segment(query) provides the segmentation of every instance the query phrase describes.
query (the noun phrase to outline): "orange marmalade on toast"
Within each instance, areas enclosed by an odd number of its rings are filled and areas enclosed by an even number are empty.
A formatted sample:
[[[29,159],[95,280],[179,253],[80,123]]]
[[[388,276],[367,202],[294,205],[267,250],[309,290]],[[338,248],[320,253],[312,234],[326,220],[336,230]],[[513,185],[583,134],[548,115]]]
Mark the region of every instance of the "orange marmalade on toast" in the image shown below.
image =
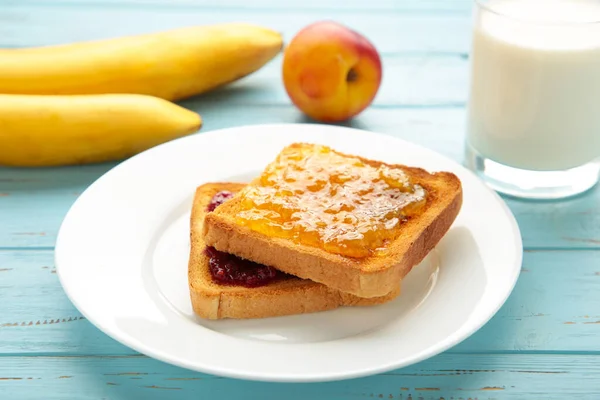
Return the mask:
[[[403,220],[420,212],[426,203],[426,192],[424,188],[411,182],[410,178],[403,170],[384,165],[374,166],[355,157],[343,155],[326,146],[309,144],[292,144],[281,151],[275,160],[266,167],[261,176],[240,191],[240,210],[236,217],[237,222],[265,235],[291,239],[300,244],[319,247],[329,252],[355,258],[362,258],[375,254],[398,236]]]

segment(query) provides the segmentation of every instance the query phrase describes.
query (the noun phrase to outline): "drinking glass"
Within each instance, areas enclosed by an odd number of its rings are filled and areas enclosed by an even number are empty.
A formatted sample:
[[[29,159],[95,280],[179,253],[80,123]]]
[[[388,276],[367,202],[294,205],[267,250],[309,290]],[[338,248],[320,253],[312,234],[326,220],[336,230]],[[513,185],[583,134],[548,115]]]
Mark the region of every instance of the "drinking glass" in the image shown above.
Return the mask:
[[[600,169],[600,2],[593,0],[475,0],[472,27],[472,38],[465,163],[493,189],[512,196],[540,199],[565,198],[585,192],[598,182]]]

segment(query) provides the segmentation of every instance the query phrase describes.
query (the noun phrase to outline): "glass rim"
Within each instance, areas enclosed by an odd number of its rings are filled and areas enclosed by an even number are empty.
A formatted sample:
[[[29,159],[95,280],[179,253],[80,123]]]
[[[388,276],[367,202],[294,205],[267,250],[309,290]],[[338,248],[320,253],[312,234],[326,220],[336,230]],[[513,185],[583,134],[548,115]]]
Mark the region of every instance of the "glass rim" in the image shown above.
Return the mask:
[[[477,6],[479,8],[498,16],[522,23],[527,24],[543,26],[578,26],[598,24],[600,23],[600,19],[588,21],[579,22],[571,21],[541,21],[520,17],[516,17],[503,12],[497,10],[489,6],[489,0],[472,0]],[[540,1],[540,5],[544,5],[545,2]],[[568,1],[561,0],[563,1],[568,3]]]

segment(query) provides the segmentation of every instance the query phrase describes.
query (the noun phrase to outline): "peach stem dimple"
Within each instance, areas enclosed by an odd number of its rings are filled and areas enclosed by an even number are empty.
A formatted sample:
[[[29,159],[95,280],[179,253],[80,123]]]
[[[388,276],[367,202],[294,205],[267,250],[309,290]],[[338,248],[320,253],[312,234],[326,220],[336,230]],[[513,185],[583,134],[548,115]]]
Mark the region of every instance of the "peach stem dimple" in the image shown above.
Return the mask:
[[[353,82],[355,82],[358,78],[358,74],[354,68],[350,68],[347,73],[346,77],[346,81],[350,83]]]

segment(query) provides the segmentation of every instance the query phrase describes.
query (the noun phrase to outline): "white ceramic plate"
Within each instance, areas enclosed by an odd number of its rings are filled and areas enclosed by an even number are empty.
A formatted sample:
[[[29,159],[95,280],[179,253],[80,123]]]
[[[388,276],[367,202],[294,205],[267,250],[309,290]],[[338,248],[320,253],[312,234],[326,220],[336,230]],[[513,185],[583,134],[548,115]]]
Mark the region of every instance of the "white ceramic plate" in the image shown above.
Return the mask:
[[[503,201],[462,166],[430,150],[386,135],[328,125],[284,124],[247,126],[203,133],[163,144],[123,162],[100,178],[85,191],[71,208],[60,229],[55,252],[58,275],[69,298],[87,319],[111,337],[144,354],[186,368],[227,377],[272,381],[323,381],[358,377],[403,367],[440,353],[471,335],[492,317],[508,297],[519,275],[522,256],[522,244],[517,224]],[[260,172],[284,146],[295,141],[322,143],[341,151],[387,162],[421,166],[431,171],[446,170],[456,173],[463,182],[465,202],[457,219],[437,248],[403,280],[403,294],[388,304],[367,308],[345,308],[312,314],[255,320],[206,321],[195,317],[191,308],[187,286],[187,264],[189,248],[189,216],[194,190],[200,184],[213,181],[247,181]]]

